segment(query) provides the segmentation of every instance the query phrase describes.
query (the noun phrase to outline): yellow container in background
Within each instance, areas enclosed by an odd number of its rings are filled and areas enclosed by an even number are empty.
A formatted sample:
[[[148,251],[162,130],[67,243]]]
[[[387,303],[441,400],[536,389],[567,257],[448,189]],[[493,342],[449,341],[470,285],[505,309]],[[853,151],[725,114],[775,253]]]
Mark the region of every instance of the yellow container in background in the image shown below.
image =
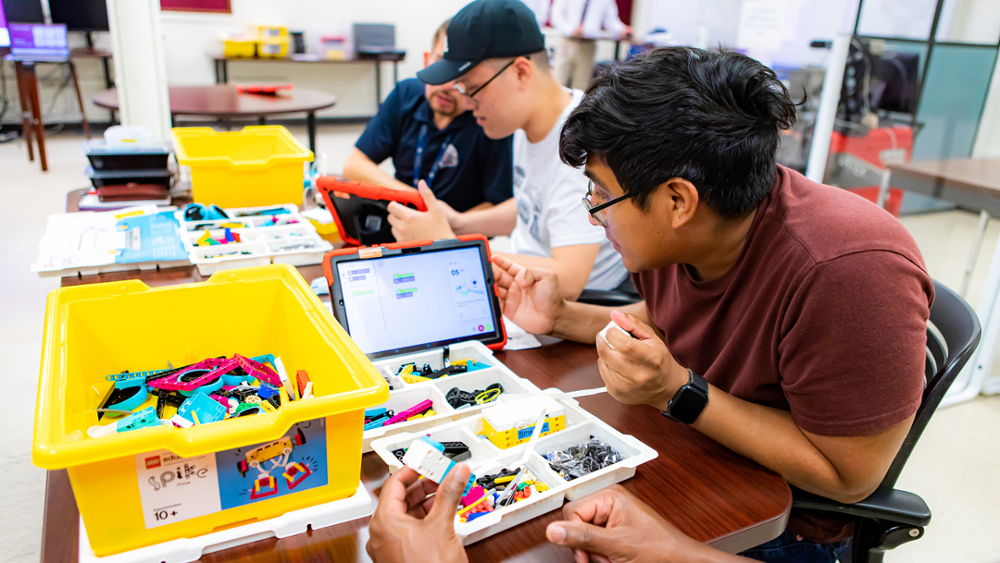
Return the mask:
[[[258,25],[256,29],[258,36],[262,38],[287,38],[288,34],[288,28],[283,26],[262,25]]]
[[[258,55],[262,58],[283,58],[287,56],[289,42],[287,37],[281,38],[269,38],[261,37],[257,43],[257,49]]]
[[[48,294],[32,456],[33,464],[46,469],[67,469],[79,510],[95,555],[103,556],[277,516],[290,511],[351,496],[357,489],[360,471],[364,409],[381,404],[390,397],[385,382],[292,266],[271,265],[218,273],[203,283],[153,288],[135,280],[62,288]],[[104,378],[110,374],[186,365],[207,358],[236,353],[247,356],[273,354],[281,359],[290,377],[305,369],[313,383],[314,398],[290,402],[275,411],[182,429],[165,425],[94,438],[87,436],[88,427],[111,422],[107,417],[98,422],[96,409],[112,384]],[[301,458],[315,470],[304,479],[318,479],[296,491],[274,467],[271,475],[289,484],[283,493],[227,508],[227,501],[251,493],[257,473],[238,475],[236,462],[271,454],[267,447],[285,437],[303,436],[303,428],[314,450],[325,443],[322,459]],[[198,513],[181,520],[145,499],[158,491],[191,491],[166,487],[193,483],[200,476],[199,460],[215,464],[221,504],[219,510]],[[224,473],[240,483],[223,482]],[[198,486],[211,486],[210,479]]]
[[[178,163],[190,167],[194,202],[218,205],[223,208],[264,206],[289,203],[299,206],[303,200],[304,163],[313,160],[313,153],[300,144],[283,126],[249,126],[238,132],[216,132],[210,128],[174,128],[172,132]]]
[[[257,41],[255,38],[237,37],[223,38],[224,48],[224,57],[231,58],[253,58],[256,54]]]

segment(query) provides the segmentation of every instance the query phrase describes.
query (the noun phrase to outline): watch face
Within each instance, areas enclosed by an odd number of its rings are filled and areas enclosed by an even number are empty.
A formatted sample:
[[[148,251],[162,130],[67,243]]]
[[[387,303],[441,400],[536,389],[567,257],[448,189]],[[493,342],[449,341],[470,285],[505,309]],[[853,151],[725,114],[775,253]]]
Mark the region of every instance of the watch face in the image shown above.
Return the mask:
[[[674,398],[669,407],[670,415],[683,422],[690,424],[696,419],[707,402],[707,398],[691,387],[685,386],[678,395]]]

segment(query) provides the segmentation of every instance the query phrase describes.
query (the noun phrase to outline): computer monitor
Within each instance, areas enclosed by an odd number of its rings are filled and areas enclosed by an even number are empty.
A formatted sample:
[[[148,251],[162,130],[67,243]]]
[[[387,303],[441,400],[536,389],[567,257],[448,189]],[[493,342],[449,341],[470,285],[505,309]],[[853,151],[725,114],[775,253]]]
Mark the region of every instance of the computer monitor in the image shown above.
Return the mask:
[[[919,86],[919,55],[915,53],[901,53],[885,51],[879,56],[873,58],[871,82],[871,106],[883,111],[913,114],[917,112],[917,94]]]
[[[84,32],[99,31],[109,31],[107,7],[105,0],[49,0],[50,15],[53,23],[61,23],[67,26],[68,31],[80,31]]]
[[[44,14],[40,0],[2,0],[1,4],[5,13],[8,23],[45,23]]]
[[[2,3],[0,3],[0,48],[5,48],[10,46],[10,39],[5,14]]]
[[[10,23],[9,27],[11,43],[11,55],[16,58],[24,60],[58,61],[67,59],[69,55],[66,26],[62,24],[36,24]]]

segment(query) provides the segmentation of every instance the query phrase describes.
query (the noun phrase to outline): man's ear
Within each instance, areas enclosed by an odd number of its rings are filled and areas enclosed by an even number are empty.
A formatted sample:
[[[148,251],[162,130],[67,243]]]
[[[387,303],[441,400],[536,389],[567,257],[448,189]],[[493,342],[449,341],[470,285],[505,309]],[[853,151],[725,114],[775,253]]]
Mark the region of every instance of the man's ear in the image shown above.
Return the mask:
[[[529,82],[536,70],[533,64],[528,57],[521,56],[516,58],[512,66],[514,72],[519,84],[523,86]]]
[[[650,212],[654,213],[661,217],[669,217],[671,228],[676,230],[690,221],[694,216],[700,203],[700,198],[696,187],[690,182],[681,178],[673,178],[656,187],[648,197]]]
[[[678,229],[693,218],[697,210],[700,203],[700,197],[696,187],[690,182],[681,178],[673,178],[667,182],[670,193],[671,192],[674,203],[674,212],[672,220],[674,229]]]

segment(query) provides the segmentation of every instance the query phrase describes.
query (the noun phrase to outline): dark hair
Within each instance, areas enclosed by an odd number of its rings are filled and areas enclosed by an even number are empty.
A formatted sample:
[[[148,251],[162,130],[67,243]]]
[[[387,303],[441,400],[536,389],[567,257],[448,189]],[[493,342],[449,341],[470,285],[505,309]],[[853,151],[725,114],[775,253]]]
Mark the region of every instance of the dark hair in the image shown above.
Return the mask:
[[[704,204],[725,218],[740,217],[755,208],[772,189],[776,176],[776,153],[781,130],[789,128],[795,121],[795,107],[787,90],[772,70],[745,55],[723,51],[715,52],[686,47],[665,47],[640,55],[633,60],[604,70],[591,84],[578,107],[569,116],[561,132],[560,155],[563,161],[578,168],[595,156],[605,161],[622,187],[640,209],[645,212],[650,191],[672,178],[679,177],[692,182]]]

